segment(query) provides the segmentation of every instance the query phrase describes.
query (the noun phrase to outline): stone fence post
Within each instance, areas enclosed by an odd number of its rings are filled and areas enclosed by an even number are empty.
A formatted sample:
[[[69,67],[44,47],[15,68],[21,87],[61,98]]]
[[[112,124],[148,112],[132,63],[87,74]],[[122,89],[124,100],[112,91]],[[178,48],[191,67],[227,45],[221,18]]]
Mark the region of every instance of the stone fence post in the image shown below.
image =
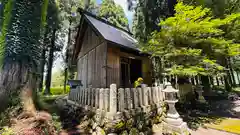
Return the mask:
[[[105,91],[102,87],[99,92],[99,109],[102,110],[104,109],[104,91]]]
[[[109,99],[110,103],[109,110],[110,114],[116,114],[117,112],[117,88],[116,84],[111,84],[110,86],[110,90],[109,94],[110,100]]]

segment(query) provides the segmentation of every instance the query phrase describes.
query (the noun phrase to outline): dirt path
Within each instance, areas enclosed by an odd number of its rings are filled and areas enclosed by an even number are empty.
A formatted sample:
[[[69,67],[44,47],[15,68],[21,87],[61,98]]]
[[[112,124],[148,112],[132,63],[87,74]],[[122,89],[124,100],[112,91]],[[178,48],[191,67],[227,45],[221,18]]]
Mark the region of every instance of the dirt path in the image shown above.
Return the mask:
[[[208,128],[203,128],[201,127],[199,128],[195,131],[191,130],[190,133],[191,131],[191,135],[237,135],[235,134],[222,131],[220,131]]]

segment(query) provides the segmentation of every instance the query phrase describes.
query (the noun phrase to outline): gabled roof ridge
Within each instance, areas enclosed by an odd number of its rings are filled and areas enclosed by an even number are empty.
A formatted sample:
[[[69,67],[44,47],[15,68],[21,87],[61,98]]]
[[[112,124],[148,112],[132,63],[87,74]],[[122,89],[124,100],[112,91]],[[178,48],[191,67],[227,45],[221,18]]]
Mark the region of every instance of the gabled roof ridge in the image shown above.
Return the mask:
[[[131,35],[132,36],[134,35],[129,31],[115,25],[104,19],[93,14],[92,13],[85,10],[81,8],[78,8],[78,12],[81,14],[85,14],[94,18],[95,19],[96,19],[106,24],[116,28],[117,29],[118,29],[127,33]]]

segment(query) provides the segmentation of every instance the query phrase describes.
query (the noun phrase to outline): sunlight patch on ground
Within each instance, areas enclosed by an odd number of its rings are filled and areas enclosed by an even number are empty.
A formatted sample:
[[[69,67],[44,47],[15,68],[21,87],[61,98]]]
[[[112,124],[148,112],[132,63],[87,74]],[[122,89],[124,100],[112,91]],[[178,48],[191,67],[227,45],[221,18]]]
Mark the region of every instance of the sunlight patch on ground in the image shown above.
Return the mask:
[[[225,131],[233,133],[240,134],[240,119],[232,119],[228,118],[230,119],[226,119],[222,120],[219,124],[206,124],[207,127],[214,129]]]

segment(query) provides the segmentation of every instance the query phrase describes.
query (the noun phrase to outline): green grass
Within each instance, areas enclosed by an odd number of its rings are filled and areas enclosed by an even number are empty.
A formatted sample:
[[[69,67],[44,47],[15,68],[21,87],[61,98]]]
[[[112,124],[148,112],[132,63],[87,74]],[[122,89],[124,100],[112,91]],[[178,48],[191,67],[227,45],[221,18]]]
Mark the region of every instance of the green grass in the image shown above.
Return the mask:
[[[66,91],[64,94],[64,87],[51,87],[50,90],[50,94],[53,95],[59,95],[68,94],[70,91],[70,86],[66,86]],[[42,93],[44,93],[44,90],[46,89],[43,89]]]

